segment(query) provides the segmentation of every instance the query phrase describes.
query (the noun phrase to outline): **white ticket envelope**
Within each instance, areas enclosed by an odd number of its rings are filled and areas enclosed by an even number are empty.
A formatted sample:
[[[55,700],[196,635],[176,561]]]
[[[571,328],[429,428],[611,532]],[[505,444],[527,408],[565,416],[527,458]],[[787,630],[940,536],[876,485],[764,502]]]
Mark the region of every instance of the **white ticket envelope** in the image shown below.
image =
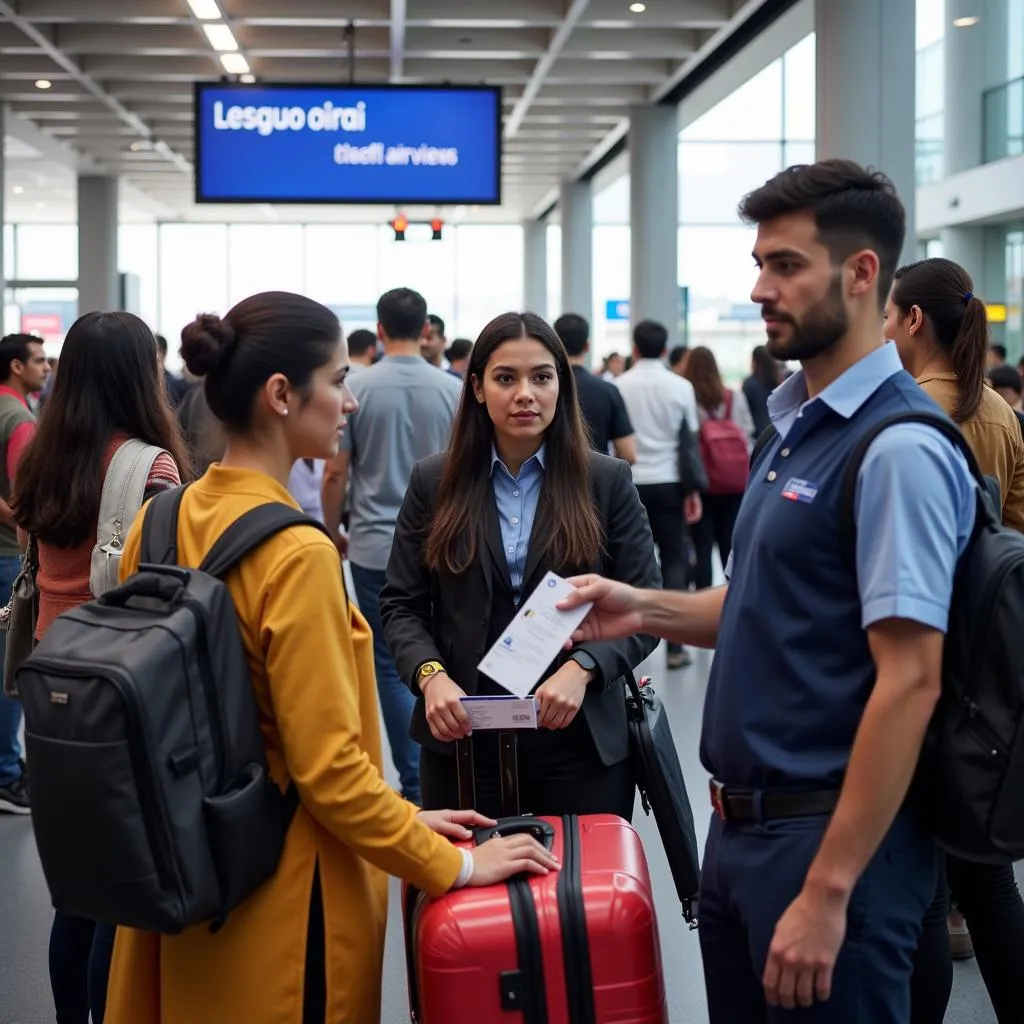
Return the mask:
[[[479,730],[495,730],[506,731],[516,729],[537,729],[537,702],[534,697],[520,698],[513,695],[506,696],[469,696],[461,698],[461,702],[468,715],[471,727],[474,731]]]
[[[567,611],[559,610],[555,605],[574,591],[570,583],[550,571],[527,599],[505,631],[479,664],[479,671],[510,692],[520,697],[526,697],[542,679],[549,666],[590,610],[589,604]]]

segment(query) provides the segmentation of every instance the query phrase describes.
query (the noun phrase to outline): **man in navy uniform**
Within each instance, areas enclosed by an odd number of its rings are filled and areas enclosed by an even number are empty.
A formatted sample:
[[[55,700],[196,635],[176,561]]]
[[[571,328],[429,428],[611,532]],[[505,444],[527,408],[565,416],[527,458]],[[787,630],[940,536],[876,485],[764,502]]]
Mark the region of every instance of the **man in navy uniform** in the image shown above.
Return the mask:
[[[641,632],[716,649],[706,696],[701,758],[712,776],[712,821],[701,875],[700,936],[712,1024],[795,1021],[804,1024],[905,1024],[909,1019],[909,978],[923,916],[936,890],[936,852],[904,803],[926,729],[939,695],[942,652],[956,563],[969,541],[975,514],[975,486],[960,452],[934,429],[917,423],[892,425],[873,442],[860,469],[855,499],[856,565],[848,558],[838,531],[845,463],[860,437],[881,420],[902,411],[938,412],[882,337],[882,310],[904,241],[905,213],[888,178],[843,160],[787,169],[742,201],[741,214],[759,228],[753,257],[760,271],[751,299],[761,305],[772,356],[801,362],[803,368],[774,393],[768,407],[777,436],[756,461],[738,519],[725,587],[693,594],[639,591],[592,575],[574,580],[579,589],[564,606],[595,602],[576,640]]]

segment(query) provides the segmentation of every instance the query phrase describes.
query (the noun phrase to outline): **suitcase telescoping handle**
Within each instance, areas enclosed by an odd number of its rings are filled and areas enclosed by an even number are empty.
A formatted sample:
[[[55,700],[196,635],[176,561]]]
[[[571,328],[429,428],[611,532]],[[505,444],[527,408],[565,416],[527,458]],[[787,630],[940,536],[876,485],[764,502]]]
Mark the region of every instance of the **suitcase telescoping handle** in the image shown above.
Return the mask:
[[[515,818],[520,816],[519,782],[518,775],[518,734],[514,732],[498,732],[501,808],[502,818]],[[476,808],[475,770],[472,737],[458,740],[456,748],[456,762],[460,808],[466,810]]]
[[[503,818],[496,826],[474,829],[475,845],[480,845],[497,836],[504,837],[521,834],[529,834],[549,851],[553,848],[555,833],[555,829],[549,822],[530,816],[521,816],[517,817]]]

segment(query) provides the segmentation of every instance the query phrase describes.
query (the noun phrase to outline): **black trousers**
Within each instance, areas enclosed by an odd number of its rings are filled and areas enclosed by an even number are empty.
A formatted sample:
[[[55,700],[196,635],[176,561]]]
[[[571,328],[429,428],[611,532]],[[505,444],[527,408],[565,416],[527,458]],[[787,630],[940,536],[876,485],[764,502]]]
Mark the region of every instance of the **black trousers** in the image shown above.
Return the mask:
[[[686,547],[686,535],[687,527],[684,516],[684,496],[680,483],[637,485],[637,493],[647,513],[654,541],[658,549],[661,566],[663,589],[682,591],[688,589],[688,565]],[[680,650],[682,645],[668,644],[670,652]]]
[[[326,966],[325,927],[319,865],[316,865],[310,899],[310,909],[308,923],[306,961],[304,980],[303,1024],[326,1024]]]
[[[610,813],[631,821],[635,791],[634,777],[628,760],[608,767],[601,761],[581,711],[566,730],[520,731],[518,748],[520,807],[523,814],[546,815]],[[459,804],[458,779],[455,759],[423,746],[421,750],[420,771],[424,809],[458,808]],[[472,738],[476,778],[476,810],[490,817],[501,817],[501,808],[497,737],[492,733],[476,733]]]
[[[742,494],[732,495],[702,495],[703,514],[701,520],[691,527],[696,553],[696,565],[694,575],[694,582],[697,590],[709,588],[713,581],[712,564],[713,549],[717,544],[723,568],[727,563],[731,549],[733,532],[742,499]]]
[[[942,1024],[952,987],[952,969],[947,923],[951,895],[964,917],[970,930],[978,965],[1000,1024],[1019,1024],[1024,1006],[1024,908],[1011,865],[976,864],[947,854],[935,899],[925,918],[923,932],[915,960],[912,981],[912,1024]]]
[[[93,1024],[103,1024],[110,965],[116,927],[56,912],[51,930],[49,949],[49,971],[57,1024],[87,1024],[91,1017]]]

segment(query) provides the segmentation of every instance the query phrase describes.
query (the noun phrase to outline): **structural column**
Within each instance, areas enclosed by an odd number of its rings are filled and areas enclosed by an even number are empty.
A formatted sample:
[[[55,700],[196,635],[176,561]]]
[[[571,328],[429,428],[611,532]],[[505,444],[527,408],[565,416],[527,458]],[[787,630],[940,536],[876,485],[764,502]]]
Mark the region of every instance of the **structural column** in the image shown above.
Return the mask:
[[[593,291],[592,280],[593,236],[592,192],[590,182],[565,182],[561,187],[559,205],[561,217],[561,243],[562,265],[561,309],[549,312],[555,317],[568,313],[576,313],[590,320],[593,315]]]
[[[79,272],[78,286],[79,292],[78,307],[79,315],[96,310],[108,311],[118,308],[120,303],[118,281],[118,179],[100,176],[80,176],[77,189]]]
[[[672,345],[677,337],[680,317],[678,277],[678,162],[679,132],[677,111],[674,106],[646,105],[631,107],[629,145],[631,240],[631,294],[630,317],[633,326],[643,319],[655,319],[668,329]]]
[[[816,150],[818,159],[844,157],[884,172],[893,181],[907,210],[907,232],[902,262],[912,261],[916,255],[915,207],[916,185],[915,162],[915,0],[815,0],[816,62]]]
[[[525,309],[547,319],[548,315],[547,273],[547,223],[543,220],[531,219],[523,223],[524,239],[524,305]]]

